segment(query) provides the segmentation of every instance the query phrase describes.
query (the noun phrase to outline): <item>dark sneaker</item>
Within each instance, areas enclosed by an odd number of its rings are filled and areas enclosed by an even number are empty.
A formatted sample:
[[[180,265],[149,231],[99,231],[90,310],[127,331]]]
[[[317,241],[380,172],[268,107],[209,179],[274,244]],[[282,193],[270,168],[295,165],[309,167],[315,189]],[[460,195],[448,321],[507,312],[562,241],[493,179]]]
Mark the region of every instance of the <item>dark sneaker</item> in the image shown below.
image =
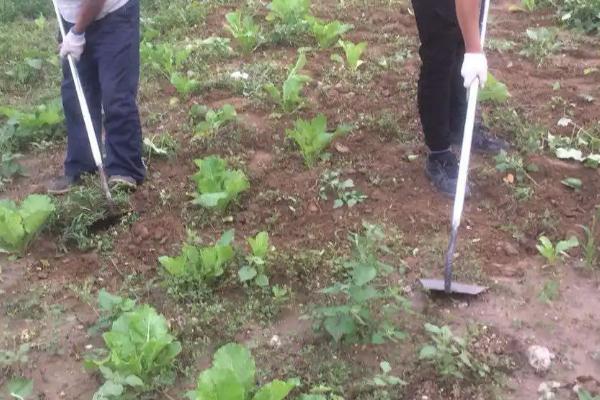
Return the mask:
[[[109,186],[113,189],[117,189],[134,190],[137,188],[137,183],[135,179],[129,176],[118,175],[114,175],[109,177],[108,182]]]
[[[454,197],[456,189],[458,174],[459,164],[455,154],[450,150],[442,153],[430,154],[428,157],[425,170],[426,174],[436,188],[443,194],[450,197]],[[470,189],[467,184],[466,192],[466,196],[470,197]]]
[[[73,186],[77,185],[79,183],[80,179],[76,177],[64,175],[56,178],[49,182],[46,186],[46,190],[48,194],[58,195],[62,195],[67,193],[71,190]]]
[[[502,150],[507,151],[509,150],[510,146],[508,142],[491,134],[482,121],[478,120],[475,124],[472,141],[472,150],[477,153],[494,154],[499,154]],[[462,136],[458,135],[454,135],[452,144],[455,146],[462,146]]]

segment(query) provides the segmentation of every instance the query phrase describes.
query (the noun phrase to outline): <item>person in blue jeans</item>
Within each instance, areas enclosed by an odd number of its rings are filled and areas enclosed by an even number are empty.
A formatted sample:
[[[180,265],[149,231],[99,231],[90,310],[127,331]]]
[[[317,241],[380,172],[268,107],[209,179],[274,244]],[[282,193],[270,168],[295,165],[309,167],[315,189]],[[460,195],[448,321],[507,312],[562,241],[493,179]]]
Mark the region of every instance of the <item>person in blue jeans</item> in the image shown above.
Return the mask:
[[[99,139],[104,125],[105,133],[105,166],[111,186],[123,186],[133,189],[144,180],[146,170],[142,158],[142,131],[137,103],[140,69],[140,9],[139,0],[56,0],[67,32],[60,46],[60,55],[63,60],[63,79],[61,91],[67,129],[67,149],[63,175],[50,182],[47,187],[48,193],[59,194],[68,192],[73,185],[77,184],[83,174],[95,172],[96,168],[90,148],[69,65],[66,59],[68,54],[74,57],[85,93],[95,129]]]
[[[412,0],[413,7],[421,44],[419,52],[422,63],[418,86],[418,105],[421,122],[429,152],[424,171],[439,192],[454,197],[458,174],[458,160],[451,146],[462,144],[467,105],[466,90],[476,78],[482,86],[486,82],[488,69],[487,60],[480,41],[480,24],[482,0]],[[508,143],[490,135],[479,120],[476,124],[473,139],[473,150],[482,152],[495,153],[508,148]]]

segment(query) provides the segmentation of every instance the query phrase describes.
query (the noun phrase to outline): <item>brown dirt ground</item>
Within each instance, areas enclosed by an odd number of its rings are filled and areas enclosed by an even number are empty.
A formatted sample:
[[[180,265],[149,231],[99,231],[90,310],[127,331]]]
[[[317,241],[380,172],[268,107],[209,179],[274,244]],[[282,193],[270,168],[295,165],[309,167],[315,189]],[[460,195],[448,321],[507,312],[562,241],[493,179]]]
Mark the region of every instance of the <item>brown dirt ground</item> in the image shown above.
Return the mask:
[[[429,298],[418,289],[416,278],[439,273],[440,260],[425,254],[432,245],[442,252],[452,203],[434,192],[421,171],[425,150],[416,139],[420,130],[413,100],[419,62],[412,44],[413,57],[400,67],[382,71],[374,66],[377,56],[394,54],[395,48],[382,35],[415,37],[414,19],[402,6],[393,12],[373,6],[352,8],[349,14],[341,13],[328,1],[316,6],[315,14],[343,19],[356,25],[349,38],[370,41],[368,79],[353,86],[349,80],[331,82],[329,52],[311,53],[307,69],[313,80],[306,93],[312,104],[299,114],[305,117],[324,111],[333,125],[389,110],[412,140],[408,144],[381,134],[376,127],[364,122],[355,132],[340,141],[350,152],[333,151],[331,160],[310,171],[305,168],[299,155],[282,139],[293,118],[271,119],[271,110],[225,90],[213,90],[191,100],[213,106],[234,103],[241,117],[242,133],[225,138],[226,148],[245,149],[239,154],[230,154],[248,171],[253,185],[232,214],[233,222],[224,226],[235,228],[239,239],[267,227],[278,250],[294,252],[303,249],[320,249],[331,243],[342,243],[348,230],[356,229],[362,220],[381,222],[402,232],[404,246],[414,254],[394,261],[407,263],[408,271],[404,280],[416,309],[428,316],[443,318],[461,332],[469,320],[487,326],[498,344],[494,351],[516,357],[518,367],[510,376],[506,398],[521,400],[536,398],[537,385],[547,379],[568,384],[585,375],[600,379],[600,365],[590,357],[599,350],[599,283],[595,273],[575,268],[575,258],[559,269],[543,268],[534,246],[537,236],[549,229],[541,218],[547,209],[553,218],[555,238],[581,232],[578,224],[588,225],[595,206],[600,203],[600,172],[544,156],[533,157],[541,171],[532,175],[539,184],[531,201],[515,202],[510,188],[494,170],[489,158],[476,156],[471,171],[476,189],[466,206],[458,260],[459,276],[491,285],[490,292],[474,300]],[[216,150],[213,142],[183,147],[174,160],[156,160],[151,163],[148,182],[132,197],[139,218],[130,228],[117,231],[114,251],[109,257],[92,252],[60,254],[51,238],[42,238],[27,257],[15,262],[2,257],[0,330],[35,344],[27,370],[44,399],[89,399],[99,383],[82,370],[81,361],[86,345],[100,345],[97,337],[89,337],[84,329],[95,321],[94,309],[80,300],[67,286],[92,281],[95,287],[118,289],[128,274],[139,274],[149,280],[156,278],[157,256],[173,253],[185,238],[184,218],[197,218],[203,237],[216,237],[225,227],[188,204],[193,161]],[[550,109],[549,98],[559,95],[574,105],[572,119],[585,126],[598,121],[598,102],[586,103],[578,97],[583,91],[600,99],[600,75],[583,76],[583,69],[600,65],[600,57],[592,42],[550,58],[540,66],[511,52],[490,54],[490,64],[497,77],[509,86],[513,103],[530,119],[557,133],[556,122],[562,115]],[[293,286],[298,296],[275,324],[266,328],[250,325],[239,334],[239,339],[264,347],[274,333],[290,344],[283,353],[295,362],[303,363],[297,354],[303,344],[313,341],[310,325],[299,320],[300,300],[310,298],[309,289]],[[318,199],[318,179],[323,169],[340,166],[370,198],[352,209],[335,210]],[[506,1],[494,4],[490,36],[520,41],[526,27],[548,24],[548,15],[543,12],[530,15],[509,13]],[[25,164],[34,173],[11,187],[7,195],[13,199],[38,190],[40,184],[60,170],[62,148],[50,153],[29,156]],[[373,369],[381,358],[401,366],[405,347],[378,346],[341,349],[339,355]],[[536,376],[522,358],[525,348],[533,343],[548,346],[557,356],[548,376]],[[46,304],[64,310],[53,326],[51,318],[8,312],[11,303],[42,295]],[[423,377],[420,385],[411,385],[403,398],[468,399],[469,394],[442,392],[432,377]],[[173,111],[159,126],[147,126],[147,132],[170,131],[186,143],[185,113]],[[153,93],[151,88],[141,94],[143,114],[161,110],[171,93]],[[560,299],[549,306],[536,299],[544,281],[551,278],[560,281]],[[261,51],[252,58],[278,57],[284,65],[294,61],[295,49],[278,48]],[[204,36],[220,32],[223,10],[210,16]],[[559,184],[565,176],[579,177],[585,185],[577,194]],[[511,224],[522,228],[525,236],[518,242],[503,228]],[[479,268],[475,273],[462,265],[468,256],[476,258]],[[167,204],[160,203],[159,190],[164,189],[172,195]],[[406,161],[406,154],[419,154],[417,162]],[[554,81],[561,81],[561,90],[552,91]],[[48,314],[52,307],[36,311]],[[507,251],[507,242],[517,252]],[[401,371],[412,376],[417,371]],[[148,298],[161,295],[148,293]]]

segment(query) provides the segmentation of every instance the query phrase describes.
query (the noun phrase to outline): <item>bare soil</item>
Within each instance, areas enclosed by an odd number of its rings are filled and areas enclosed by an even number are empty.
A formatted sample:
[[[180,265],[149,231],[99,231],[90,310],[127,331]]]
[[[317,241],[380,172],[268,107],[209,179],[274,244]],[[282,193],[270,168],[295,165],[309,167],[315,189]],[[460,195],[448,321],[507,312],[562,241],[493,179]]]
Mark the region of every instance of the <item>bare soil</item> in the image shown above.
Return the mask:
[[[315,15],[341,19],[357,26],[348,37],[369,42],[365,79],[339,79],[330,66],[330,51],[310,54],[307,70],[314,80],[306,92],[312,103],[298,115],[306,118],[322,111],[334,124],[360,120],[359,128],[340,141],[342,151],[331,148],[331,159],[309,171],[283,134],[296,117],[272,118],[269,107],[222,89],[212,90],[190,100],[212,107],[234,103],[240,117],[239,129],[219,139],[189,146],[186,112],[171,108],[161,124],[145,126],[148,134],[167,130],[178,137],[182,145],[175,159],[151,161],[147,182],[132,196],[132,204],[139,217],[131,226],[114,228],[113,252],[61,253],[52,237],[43,236],[26,257],[16,261],[0,257],[0,331],[15,342],[34,342],[25,375],[33,377],[37,394],[43,399],[89,399],[100,382],[82,368],[83,353],[102,344],[101,339],[86,332],[96,319],[95,309],[85,299],[82,288],[120,290],[131,279],[149,284],[147,291],[139,291],[140,301],[149,301],[177,325],[172,302],[156,283],[159,279],[157,257],[175,253],[186,236],[186,225],[191,221],[200,235],[210,241],[226,229],[235,228],[238,239],[267,228],[279,252],[293,254],[345,245],[346,232],[358,229],[363,220],[382,223],[399,233],[402,249],[391,262],[408,266],[402,284],[420,317],[405,324],[412,334],[421,335],[422,322],[432,319],[444,321],[461,333],[471,324],[482,326],[481,351],[512,360],[503,399],[535,400],[539,383],[553,379],[567,385],[587,376],[600,381],[600,326],[598,319],[600,282],[596,271],[581,268],[577,252],[560,267],[545,267],[534,246],[542,232],[561,239],[573,234],[583,237],[580,225],[589,225],[596,206],[600,203],[600,172],[542,154],[531,158],[541,169],[532,175],[536,182],[532,199],[518,202],[489,157],[476,155],[470,170],[475,192],[467,202],[457,263],[457,277],[491,286],[489,292],[475,299],[429,297],[416,283],[419,277],[440,275],[452,201],[436,193],[422,172],[426,149],[421,145],[415,99],[418,64],[415,23],[405,7],[353,6],[349,13],[337,11],[336,2],[321,2],[315,6]],[[397,345],[343,347],[331,350],[323,338],[313,332],[310,323],[299,318],[315,300],[314,289],[327,285],[332,273],[322,265],[312,265],[314,276],[293,275],[284,264],[274,267],[280,281],[293,287],[294,296],[270,325],[248,320],[234,337],[254,348],[264,369],[279,377],[291,363],[299,370],[313,371],[315,363],[332,361],[301,355],[307,345],[354,364],[353,379],[376,373],[378,362],[385,359],[395,367],[393,372],[409,379],[410,385],[392,398],[411,399],[484,399],[474,389],[449,388],[415,365],[416,339]],[[584,126],[598,122],[599,104],[580,99],[583,92],[600,99],[600,73],[583,75],[583,69],[600,65],[597,43],[590,39],[539,64],[512,51],[490,54],[490,65],[497,78],[506,83],[512,95],[512,101],[528,120],[541,124],[554,133],[569,134],[555,125],[563,113],[551,108],[550,99],[556,95],[573,104],[571,119]],[[231,223],[207,214],[189,203],[193,186],[188,177],[196,171],[192,160],[217,152],[234,159],[248,172],[252,186],[231,213]],[[333,209],[330,203],[318,200],[319,177],[323,170],[341,167],[344,176],[350,178],[370,198],[351,209]],[[490,37],[522,41],[526,27],[548,24],[548,13],[518,14],[508,12],[508,2],[498,2],[493,6]],[[25,161],[31,175],[15,183],[7,193],[12,199],[40,190],[40,184],[61,170],[62,147],[47,153],[31,154]],[[526,362],[525,351],[532,343],[546,346],[556,355],[550,373],[538,377]],[[378,57],[395,53],[394,36],[411,38],[412,59],[386,70],[376,67]],[[164,109],[173,93],[150,85],[142,91],[141,105],[144,116]],[[278,47],[261,50],[251,59],[277,59],[287,66],[295,60],[295,49]],[[385,133],[381,127],[365,121],[366,116],[379,116],[389,111],[402,131],[397,138]],[[561,295],[550,305],[537,298],[547,280],[559,281]],[[221,33],[224,9],[210,16],[202,36]],[[576,193],[559,183],[566,177],[582,179],[583,189]],[[198,370],[207,364],[218,337],[193,364]],[[360,388],[345,381],[346,399],[361,398]],[[225,291],[218,294],[243,303],[246,297]],[[279,335],[283,346],[274,350],[269,343],[273,335]],[[511,225],[524,234],[517,241],[510,232]],[[561,391],[560,398],[571,399],[568,388]],[[418,161],[407,161],[408,154],[418,154]],[[161,190],[171,195],[168,201],[161,200]],[[171,390],[169,395],[176,398],[182,390]],[[557,91],[551,87],[556,80],[562,84]],[[240,59],[240,68],[253,60]],[[507,137],[507,132],[497,129],[496,134]]]

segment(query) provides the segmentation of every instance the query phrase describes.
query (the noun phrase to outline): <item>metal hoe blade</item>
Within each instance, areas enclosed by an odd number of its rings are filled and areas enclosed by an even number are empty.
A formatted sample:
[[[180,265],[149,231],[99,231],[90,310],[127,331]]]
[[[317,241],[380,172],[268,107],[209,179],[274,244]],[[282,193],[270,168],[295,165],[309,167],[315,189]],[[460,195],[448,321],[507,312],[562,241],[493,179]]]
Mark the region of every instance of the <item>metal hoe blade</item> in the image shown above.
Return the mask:
[[[444,279],[421,279],[420,281],[423,287],[429,291],[449,293],[452,294],[478,295],[488,290],[488,287],[481,286],[477,285],[467,284],[456,282],[451,282],[450,292],[446,292],[445,283]]]

